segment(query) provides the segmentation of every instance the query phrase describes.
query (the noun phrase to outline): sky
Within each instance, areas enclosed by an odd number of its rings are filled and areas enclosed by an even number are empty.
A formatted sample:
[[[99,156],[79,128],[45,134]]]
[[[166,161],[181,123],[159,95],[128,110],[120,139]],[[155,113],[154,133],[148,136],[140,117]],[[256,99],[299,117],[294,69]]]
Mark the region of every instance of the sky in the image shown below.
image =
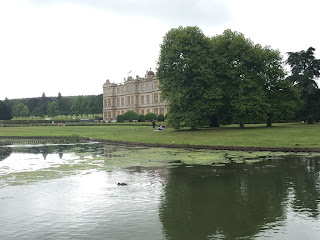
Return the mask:
[[[311,46],[316,49],[315,56],[320,59],[320,44],[319,17],[320,1],[316,0],[293,1],[289,0],[157,0],[150,1],[144,0],[0,0],[0,100],[22,98],[41,97],[43,92],[47,96],[57,96],[60,91],[62,96],[97,95],[102,93],[102,87],[107,79],[115,83],[120,83],[129,76],[137,76],[143,77],[148,69],[156,70],[160,47],[164,36],[172,28],[191,26],[197,26],[209,37],[222,34],[224,30],[229,29],[242,33],[256,44],[267,46],[280,51],[285,60],[288,52],[306,50]]]

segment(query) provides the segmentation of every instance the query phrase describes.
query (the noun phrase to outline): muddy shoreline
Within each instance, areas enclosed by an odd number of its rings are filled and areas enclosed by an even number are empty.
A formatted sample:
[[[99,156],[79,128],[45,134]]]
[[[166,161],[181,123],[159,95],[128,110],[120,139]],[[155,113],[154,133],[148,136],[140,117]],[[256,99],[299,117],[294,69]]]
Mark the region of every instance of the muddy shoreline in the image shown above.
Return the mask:
[[[202,149],[219,150],[242,151],[249,151],[247,152],[256,151],[260,151],[281,152],[320,152],[320,148],[313,148],[291,147],[264,147],[242,146],[221,146],[201,145],[179,144],[152,143],[143,143],[137,142],[119,141],[102,139],[88,138],[80,138],[81,141],[95,141],[101,143],[120,144],[118,145],[135,146],[156,147],[188,149]],[[0,136],[0,141],[1,139],[6,140],[4,139],[11,140],[9,139],[15,140],[19,139],[26,140],[30,140],[30,142],[38,140],[62,140],[66,138],[62,137],[27,137],[9,136],[3,137],[5,136]]]

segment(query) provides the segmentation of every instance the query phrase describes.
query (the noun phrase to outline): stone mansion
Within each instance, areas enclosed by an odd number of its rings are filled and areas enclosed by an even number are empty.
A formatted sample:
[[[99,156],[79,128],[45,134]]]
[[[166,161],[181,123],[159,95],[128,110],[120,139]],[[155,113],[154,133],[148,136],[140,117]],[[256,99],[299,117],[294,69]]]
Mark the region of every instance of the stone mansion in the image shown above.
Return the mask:
[[[135,111],[138,115],[142,114],[144,115],[149,112],[153,112],[157,115],[161,114],[165,115],[168,111],[168,103],[162,99],[161,91],[159,89],[159,82],[154,73],[151,70],[146,72],[146,74],[144,78],[138,76],[137,75],[135,79],[130,76],[126,79],[124,79],[124,83],[116,84],[112,83],[108,80],[104,83],[103,88],[103,120],[107,121],[111,120],[116,120],[118,115],[121,115],[130,110]]]

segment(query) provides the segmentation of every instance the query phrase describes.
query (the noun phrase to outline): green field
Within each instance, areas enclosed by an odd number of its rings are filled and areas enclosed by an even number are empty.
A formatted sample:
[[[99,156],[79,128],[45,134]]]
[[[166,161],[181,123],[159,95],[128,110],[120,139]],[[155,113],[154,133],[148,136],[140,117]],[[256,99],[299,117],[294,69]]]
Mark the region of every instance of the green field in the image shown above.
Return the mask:
[[[71,126],[59,127],[56,125],[52,126],[32,127],[0,127],[0,136],[20,136],[24,137],[33,136],[50,136],[67,137],[73,135],[77,135],[81,137],[87,137],[99,139],[104,139],[122,141],[150,143],[164,143],[169,144],[174,142],[176,144],[233,146],[275,147],[290,147],[313,148],[320,148],[320,124],[285,123],[281,124],[275,124],[270,128],[264,126],[266,125],[251,124],[242,129],[235,125],[222,127],[213,129],[203,129],[192,131],[188,129],[180,130],[167,129],[163,131],[152,131],[152,127],[135,125],[130,126],[118,125],[90,126]]]

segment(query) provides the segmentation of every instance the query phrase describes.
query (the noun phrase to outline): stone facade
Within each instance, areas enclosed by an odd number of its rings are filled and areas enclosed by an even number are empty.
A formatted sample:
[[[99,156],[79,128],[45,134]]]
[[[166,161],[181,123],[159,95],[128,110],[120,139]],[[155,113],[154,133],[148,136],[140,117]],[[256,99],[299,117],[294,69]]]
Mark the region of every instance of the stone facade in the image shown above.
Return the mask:
[[[129,76],[127,79],[124,79],[124,83],[117,84],[111,83],[108,79],[103,86],[103,118],[105,121],[116,120],[118,115],[121,115],[130,110],[135,111],[138,115],[143,114],[144,115],[149,112],[153,112],[157,115],[161,114],[165,115],[168,111],[168,103],[162,99],[162,95],[159,89],[159,82],[154,73],[151,70],[146,72],[146,74],[144,78],[138,76],[137,75],[135,79]]]

